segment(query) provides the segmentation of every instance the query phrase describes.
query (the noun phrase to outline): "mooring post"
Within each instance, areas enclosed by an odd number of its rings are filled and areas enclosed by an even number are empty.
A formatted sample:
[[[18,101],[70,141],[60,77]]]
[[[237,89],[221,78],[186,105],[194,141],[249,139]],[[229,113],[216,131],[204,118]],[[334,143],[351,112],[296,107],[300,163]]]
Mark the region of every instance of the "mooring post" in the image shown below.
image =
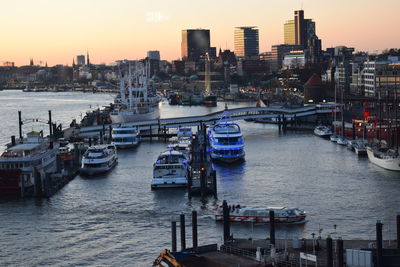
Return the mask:
[[[343,240],[340,238],[336,240],[336,244],[337,256],[336,260],[337,264],[337,267],[343,267],[344,265],[344,253]]]
[[[186,215],[182,214],[180,216],[180,227],[181,243],[181,251],[184,251],[186,248],[185,231],[185,216]]]
[[[377,263],[377,267],[383,267],[383,248],[382,231],[383,225],[379,219],[376,224],[376,239]]]
[[[328,235],[327,240],[326,238],[327,252],[327,267],[333,267],[333,242],[332,238]]]
[[[22,128],[23,123],[22,120],[22,116],[21,111],[18,111],[19,128],[19,134],[20,142],[23,143]]]
[[[274,246],[274,248],[276,243],[275,240],[275,219],[274,215],[275,215],[273,210],[270,210],[269,213],[270,230],[270,244]]]
[[[396,218],[397,232],[397,248],[400,249],[400,212],[398,213],[397,214]]]
[[[193,248],[197,248],[198,246],[198,239],[197,222],[197,211],[193,210],[192,213],[192,234],[193,244]]]
[[[177,222],[173,221],[171,223],[171,230],[172,246],[172,252],[176,252],[177,250],[177,245],[176,228],[176,223]]]
[[[214,170],[212,171],[213,181],[213,190],[214,198],[217,199],[217,183],[216,174],[216,170]]]
[[[229,214],[229,211],[228,206],[226,200],[223,200],[223,235],[224,243],[225,243],[229,240],[230,234]]]
[[[206,170],[204,166],[203,165],[200,169],[200,185],[201,197],[204,197],[205,196],[206,186]]]
[[[51,139],[53,135],[52,122],[52,114],[50,109],[48,112],[49,120],[48,119],[49,130],[49,136]]]

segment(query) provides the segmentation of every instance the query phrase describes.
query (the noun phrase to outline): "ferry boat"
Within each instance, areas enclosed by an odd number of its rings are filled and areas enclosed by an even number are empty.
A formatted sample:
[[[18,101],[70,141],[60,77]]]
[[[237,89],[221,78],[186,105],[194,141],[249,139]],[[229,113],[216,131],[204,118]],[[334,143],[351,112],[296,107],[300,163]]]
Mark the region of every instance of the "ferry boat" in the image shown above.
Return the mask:
[[[210,155],[213,160],[218,160],[223,162],[230,163],[237,161],[244,160],[245,155],[244,148],[244,140],[239,125],[229,120],[226,117],[222,119],[209,129],[209,133],[208,134],[210,142]]]
[[[82,161],[80,172],[87,175],[93,175],[107,172],[113,168],[117,163],[117,159],[118,161],[116,146],[112,144],[110,145],[98,145],[89,147],[83,156]]]
[[[370,162],[387,170],[400,171],[400,160],[399,153],[394,150],[380,151],[377,149],[371,147],[367,147],[367,154]]]
[[[158,119],[160,116],[158,104],[163,99],[158,95],[149,96],[148,89],[148,65],[145,66],[146,71],[142,70],[140,74],[137,75],[134,87],[132,84],[132,76],[129,68],[128,83],[128,88],[125,88],[125,81],[123,77],[121,77],[120,84],[120,91],[118,95],[114,100],[115,107],[113,111],[110,112],[110,118],[113,123],[123,123]]]
[[[189,171],[188,156],[183,153],[179,151],[173,150],[168,150],[160,154],[157,159],[153,166],[153,178],[151,184],[152,189],[162,188],[185,187],[187,186]]]
[[[6,149],[0,157],[0,196],[20,196],[22,191],[24,195],[32,194],[36,183],[44,184],[43,179],[47,173],[53,173],[57,171],[56,156],[59,150],[59,145],[50,141],[48,138],[44,138],[41,133],[34,131],[27,133],[27,137],[17,141],[12,138],[12,143],[8,144]],[[35,176],[36,172],[41,174],[39,180]]]
[[[234,222],[241,222],[264,223],[270,223],[269,213],[271,210],[274,211],[274,222],[278,223],[299,224],[307,222],[306,217],[306,212],[298,209],[299,208],[275,207],[269,207],[261,208],[242,206],[238,205],[229,207],[230,211],[229,216],[229,221]],[[217,221],[223,221],[223,211],[222,206],[217,209],[217,212],[214,219]]]
[[[329,137],[333,134],[332,133],[331,129],[327,126],[319,125],[321,126],[316,126],[314,130],[314,134],[321,137]]]
[[[129,127],[121,126],[112,129],[112,144],[113,144],[118,148],[128,148],[135,147],[139,144],[140,140],[140,134],[139,130],[135,127]]]

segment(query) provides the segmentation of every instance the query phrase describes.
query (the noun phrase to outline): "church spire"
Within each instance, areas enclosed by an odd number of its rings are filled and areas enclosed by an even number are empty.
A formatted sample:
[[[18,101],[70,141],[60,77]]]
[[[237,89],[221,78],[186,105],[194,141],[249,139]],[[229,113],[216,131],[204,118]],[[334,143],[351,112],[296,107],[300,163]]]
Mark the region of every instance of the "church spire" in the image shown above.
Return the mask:
[[[90,64],[89,53],[87,50],[87,64],[89,67]]]
[[[72,67],[75,68],[75,62],[73,57]]]

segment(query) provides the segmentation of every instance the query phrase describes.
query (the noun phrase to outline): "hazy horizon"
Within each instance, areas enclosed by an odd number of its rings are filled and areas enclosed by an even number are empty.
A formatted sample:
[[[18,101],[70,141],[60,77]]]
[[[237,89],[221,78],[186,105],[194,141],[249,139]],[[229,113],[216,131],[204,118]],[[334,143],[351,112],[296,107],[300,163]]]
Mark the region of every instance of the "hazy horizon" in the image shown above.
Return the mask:
[[[221,0],[217,1],[206,0],[202,1],[154,0],[145,1],[119,0],[113,2],[102,0],[89,0],[85,1],[67,0],[16,0],[3,3],[0,21],[4,25],[0,47],[0,62],[11,61],[19,65],[27,65],[32,57],[37,64],[41,60],[49,65],[62,64],[71,65],[76,55],[90,53],[91,62],[98,64],[112,62],[119,59],[139,59],[145,57],[148,50],[160,50],[162,60],[180,59],[181,29],[197,28],[210,29],[211,45],[220,48],[233,50],[233,31],[236,26],[258,26],[260,33],[260,52],[270,51],[271,45],[283,43],[283,24],[294,16],[294,11],[303,8],[305,12],[305,18],[313,19],[316,23],[316,33],[322,41],[323,48],[341,45],[353,47],[357,50],[371,52],[400,47],[400,33],[396,13],[400,8],[400,0],[382,0],[378,2],[371,0],[354,0],[350,1],[340,0],[284,0],[279,2],[258,0],[249,0],[245,2]]]

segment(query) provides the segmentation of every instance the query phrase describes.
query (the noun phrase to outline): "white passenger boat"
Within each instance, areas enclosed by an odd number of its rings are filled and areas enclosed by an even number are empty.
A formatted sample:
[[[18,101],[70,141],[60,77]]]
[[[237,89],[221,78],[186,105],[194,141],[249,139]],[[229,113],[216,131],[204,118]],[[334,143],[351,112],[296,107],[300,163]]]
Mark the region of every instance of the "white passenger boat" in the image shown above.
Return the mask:
[[[187,186],[189,171],[188,157],[183,153],[179,151],[173,150],[168,150],[160,154],[157,159],[153,166],[153,178],[151,184],[151,189],[162,188],[185,187]]]
[[[13,140],[12,143],[8,144],[6,150],[0,155],[0,196],[20,196],[22,187],[27,194],[34,192],[32,191],[36,183],[40,183],[43,189],[45,175],[49,173],[53,173],[57,171],[56,156],[59,150],[59,145],[50,141],[48,138],[44,138],[41,133],[33,131],[28,133],[27,132],[27,137],[20,140]],[[38,180],[34,173],[39,173],[40,175]]]
[[[213,160],[218,160],[223,162],[230,163],[237,161],[244,160],[245,155],[244,148],[244,139],[240,130],[240,126],[232,121],[225,117],[212,126],[209,130],[208,134],[210,142],[210,155]]]
[[[140,141],[140,134],[139,130],[135,127],[130,127],[120,126],[122,127],[117,127],[112,129],[112,144],[113,144],[118,148],[129,148],[134,147],[138,145]]]
[[[316,126],[314,130],[314,134],[320,137],[328,137],[332,135],[332,131],[331,130],[328,126],[320,125],[321,126]]]
[[[120,83],[120,90],[119,95],[114,99],[115,106],[114,110],[110,114],[111,121],[114,123],[123,123],[158,119],[160,115],[158,105],[162,98],[158,95],[149,96],[148,87],[149,66],[147,64],[144,68],[138,71],[135,76],[135,84],[132,83],[132,76],[129,68],[128,83],[127,89],[125,86],[125,82],[124,78],[121,78]]]
[[[117,163],[118,158],[117,155],[117,151],[115,145],[110,144],[108,145],[98,145],[89,147],[83,156],[82,160],[82,164],[80,172],[87,175],[93,175],[97,174],[104,173],[112,169]]]
[[[242,222],[265,223],[270,223],[269,211],[274,211],[274,223],[283,223],[298,224],[306,222],[306,213],[298,208],[276,207],[269,207],[259,208],[242,206],[238,205],[229,207],[230,210],[229,219],[232,222]],[[216,221],[223,221],[223,211],[222,206],[219,207],[215,216]]]
[[[387,170],[400,171],[400,160],[399,153],[394,151],[387,151],[383,152],[378,150],[371,147],[367,147],[367,154],[370,162]]]
[[[178,139],[183,138],[188,138],[192,139],[193,137],[193,133],[191,128],[189,127],[179,127],[177,133],[177,135]]]

